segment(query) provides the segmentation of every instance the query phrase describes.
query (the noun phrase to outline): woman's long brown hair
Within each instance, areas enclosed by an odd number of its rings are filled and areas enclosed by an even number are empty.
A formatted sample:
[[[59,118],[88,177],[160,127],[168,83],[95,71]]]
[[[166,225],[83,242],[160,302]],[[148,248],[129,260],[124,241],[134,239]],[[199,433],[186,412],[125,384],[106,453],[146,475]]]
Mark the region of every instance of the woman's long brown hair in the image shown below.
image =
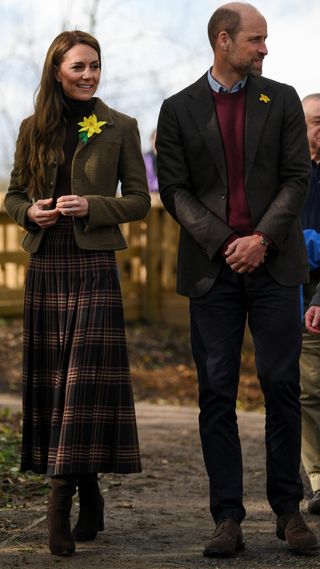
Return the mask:
[[[78,44],[86,44],[96,50],[101,66],[101,53],[98,41],[91,34],[76,30],[74,31],[64,31],[57,36],[49,47],[44,64],[40,83],[38,88],[34,108],[34,113],[24,124],[17,142],[15,157],[15,164],[19,173],[18,184],[23,188],[28,190],[29,197],[37,199],[41,196],[45,181],[45,167],[55,163],[60,164],[64,161],[63,146],[64,127],[63,110],[63,103],[60,83],[55,79],[56,71],[59,67],[67,51]]]

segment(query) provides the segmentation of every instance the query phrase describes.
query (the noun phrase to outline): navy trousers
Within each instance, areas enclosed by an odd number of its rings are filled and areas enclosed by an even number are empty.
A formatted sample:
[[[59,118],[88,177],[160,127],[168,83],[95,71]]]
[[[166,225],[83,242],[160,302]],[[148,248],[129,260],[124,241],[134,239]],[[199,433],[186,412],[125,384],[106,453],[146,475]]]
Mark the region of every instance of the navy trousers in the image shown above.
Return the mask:
[[[301,425],[299,360],[301,348],[301,322],[299,300],[299,287],[286,287],[275,282],[268,274],[264,267],[260,267],[250,274],[239,275],[224,264],[217,280],[211,290],[204,296],[190,299],[191,339],[193,355],[197,368],[199,387],[199,427],[204,459],[210,482],[210,509],[215,522],[230,516],[240,523],[246,515],[243,500],[243,467],[236,413],[236,404],[243,337],[247,318],[255,346],[257,373],[265,399],[266,423],[266,457],[267,495],[271,508],[278,515],[298,510],[303,496],[303,487],[299,473],[301,445]]]

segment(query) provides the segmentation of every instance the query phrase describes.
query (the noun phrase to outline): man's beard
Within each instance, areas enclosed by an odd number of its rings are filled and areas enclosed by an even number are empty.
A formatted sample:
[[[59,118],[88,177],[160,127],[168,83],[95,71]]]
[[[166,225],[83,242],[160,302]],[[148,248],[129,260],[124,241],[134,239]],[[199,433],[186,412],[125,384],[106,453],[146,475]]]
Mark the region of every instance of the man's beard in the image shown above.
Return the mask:
[[[256,69],[252,69],[247,73],[253,76],[258,77],[262,75],[262,68],[258,70]]]
[[[250,68],[248,72],[248,74],[250,74],[253,76],[261,76],[262,74],[263,60],[261,60],[261,67],[256,67],[255,64],[257,62],[251,62],[250,66],[249,66]]]
[[[239,73],[244,76],[247,75],[257,76],[257,77],[262,75],[262,66],[261,64],[261,68],[257,68],[255,65],[256,62],[251,61],[247,63],[238,63],[240,62],[233,63],[233,68]],[[263,61],[262,59],[261,62]]]

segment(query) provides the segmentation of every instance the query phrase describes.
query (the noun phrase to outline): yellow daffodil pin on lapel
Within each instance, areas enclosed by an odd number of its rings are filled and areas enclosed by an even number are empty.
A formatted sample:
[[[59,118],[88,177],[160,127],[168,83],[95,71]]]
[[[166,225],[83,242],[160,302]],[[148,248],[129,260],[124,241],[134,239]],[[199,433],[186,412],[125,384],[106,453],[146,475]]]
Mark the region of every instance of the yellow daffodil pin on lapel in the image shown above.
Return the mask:
[[[87,143],[89,139],[94,134],[98,134],[102,132],[101,127],[106,124],[106,121],[97,121],[97,115],[93,114],[88,117],[84,117],[82,121],[77,124],[83,128],[78,129],[79,134],[79,138],[85,143]]]
[[[271,102],[270,101],[271,99],[266,95],[262,93],[261,93],[259,101],[261,101],[265,103]]]

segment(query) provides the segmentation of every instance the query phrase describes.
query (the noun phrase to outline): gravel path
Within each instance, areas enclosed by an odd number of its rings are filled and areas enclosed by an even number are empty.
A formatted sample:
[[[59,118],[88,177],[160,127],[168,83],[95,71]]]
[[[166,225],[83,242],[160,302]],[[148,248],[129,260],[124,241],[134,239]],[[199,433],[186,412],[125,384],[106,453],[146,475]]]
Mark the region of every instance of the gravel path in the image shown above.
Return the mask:
[[[47,552],[46,505],[42,499],[30,508],[0,510],[0,515],[8,530],[1,536],[0,549],[0,567],[4,569],[14,568],[51,569],[61,566],[65,569],[94,568],[109,569],[199,569],[236,568],[241,569],[320,568],[320,554],[312,557],[294,556],[288,553],[284,544],[275,537],[275,517],[271,511],[265,497],[264,445],[264,417],[260,412],[239,412],[239,424],[242,441],[245,476],[245,504],[248,514],[242,525],[246,542],[246,550],[232,559],[210,559],[202,557],[202,549],[212,530],[212,523],[208,509],[208,485],[200,447],[198,431],[198,412],[196,407],[158,405],[138,401],[136,405],[144,472],[140,474],[131,476],[105,475],[100,480],[106,503],[106,528],[94,542],[78,545],[75,555],[70,558],[53,557]],[[305,518],[320,538],[320,518],[306,514]],[[14,402],[12,398],[1,403],[12,406]],[[76,518],[77,506],[75,502],[72,516]],[[305,500],[301,507],[305,513],[306,505]],[[15,401],[19,409],[20,402]]]

